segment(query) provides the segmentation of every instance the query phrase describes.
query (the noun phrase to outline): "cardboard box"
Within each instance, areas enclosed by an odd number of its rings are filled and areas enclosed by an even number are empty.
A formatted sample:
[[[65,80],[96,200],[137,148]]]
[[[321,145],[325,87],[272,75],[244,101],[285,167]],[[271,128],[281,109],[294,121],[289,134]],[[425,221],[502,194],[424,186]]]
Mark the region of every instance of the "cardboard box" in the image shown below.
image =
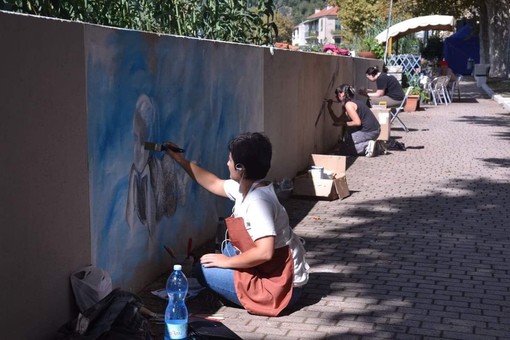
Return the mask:
[[[326,178],[318,179],[314,178],[307,172],[303,174],[299,175],[294,178],[294,184],[293,195],[298,196],[318,197],[333,200],[340,198],[343,199],[350,195],[345,174],[346,170],[346,156],[312,154],[310,157],[310,166],[322,166],[325,171],[330,171],[335,174],[333,179]]]
[[[376,109],[372,108],[372,112],[376,115],[376,117],[378,120],[381,127],[381,131],[379,136],[376,140],[388,141],[390,138],[390,113],[389,109],[380,109],[376,108]]]

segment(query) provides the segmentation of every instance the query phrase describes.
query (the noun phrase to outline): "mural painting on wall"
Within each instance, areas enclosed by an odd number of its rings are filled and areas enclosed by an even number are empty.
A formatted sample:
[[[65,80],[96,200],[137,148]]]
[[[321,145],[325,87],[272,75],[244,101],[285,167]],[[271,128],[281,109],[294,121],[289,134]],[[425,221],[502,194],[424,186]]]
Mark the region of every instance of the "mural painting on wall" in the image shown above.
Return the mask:
[[[146,226],[150,235],[164,215],[170,217],[175,212],[178,201],[184,202],[185,193],[183,185],[185,181],[178,182],[174,162],[165,154],[162,159],[150,154],[144,147],[145,142],[155,140],[153,131],[158,122],[153,102],[147,95],[143,94],[138,98],[133,117],[133,132],[134,138],[133,151],[133,162],[130,173],[126,211],[126,220],[131,228],[135,228],[138,221]]]
[[[88,119],[92,263],[108,271],[111,275],[115,285],[127,288],[142,276],[163,272],[170,259],[163,246],[167,245],[179,252],[185,252],[188,238],[193,238],[196,244],[207,240],[211,236],[203,230],[208,226],[214,226],[218,216],[230,211],[230,203],[215,197],[192,182],[183,170],[162,152],[145,150],[144,142],[159,143],[170,140],[182,145],[188,159],[198,162],[220,176],[228,176],[226,165],[228,154],[227,141],[242,131],[261,129],[263,117],[253,113],[262,112],[261,82],[253,74],[259,75],[263,72],[260,58],[249,49],[228,45],[224,48],[201,41],[96,27],[87,27],[85,37],[87,53],[87,97]]]

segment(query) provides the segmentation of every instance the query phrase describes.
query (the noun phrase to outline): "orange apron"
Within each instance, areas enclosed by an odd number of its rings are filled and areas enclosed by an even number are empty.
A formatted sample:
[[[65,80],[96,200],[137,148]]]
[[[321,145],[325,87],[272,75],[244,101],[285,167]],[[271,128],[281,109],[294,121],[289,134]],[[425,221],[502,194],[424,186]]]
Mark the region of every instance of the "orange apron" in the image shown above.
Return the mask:
[[[277,316],[289,303],[292,296],[293,284],[293,260],[289,246],[285,246],[274,250],[272,259],[253,268],[241,269],[234,270],[234,283],[237,295],[242,305],[249,313],[258,315],[271,316]],[[225,219],[225,223],[228,231],[229,238],[233,245],[243,252],[248,250],[255,246],[253,241],[247,231],[242,217],[230,217]]]

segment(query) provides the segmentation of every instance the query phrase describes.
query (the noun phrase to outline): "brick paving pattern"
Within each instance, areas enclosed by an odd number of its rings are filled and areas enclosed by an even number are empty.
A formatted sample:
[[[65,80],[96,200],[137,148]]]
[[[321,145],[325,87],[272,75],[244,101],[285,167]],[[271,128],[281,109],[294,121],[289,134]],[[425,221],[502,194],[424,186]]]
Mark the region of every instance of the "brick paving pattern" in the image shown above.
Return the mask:
[[[399,114],[411,131],[406,133],[395,125],[392,130],[392,136],[405,143],[408,149],[372,158],[359,157],[350,159],[347,175],[351,196],[343,200],[327,201],[288,199],[285,204],[296,232],[305,239],[311,273],[301,304],[281,317],[271,318],[251,315],[240,309],[200,301],[190,302],[190,310],[204,308],[224,315],[223,323],[245,340],[313,339],[510,339],[510,114],[480,91],[472,80],[461,83],[462,99],[447,106],[426,106],[423,111]],[[163,312],[153,300],[147,304],[157,312]],[[151,300],[149,294],[142,294],[144,301]],[[162,338],[159,325],[156,329],[158,339]],[[160,288],[162,280],[153,287]]]

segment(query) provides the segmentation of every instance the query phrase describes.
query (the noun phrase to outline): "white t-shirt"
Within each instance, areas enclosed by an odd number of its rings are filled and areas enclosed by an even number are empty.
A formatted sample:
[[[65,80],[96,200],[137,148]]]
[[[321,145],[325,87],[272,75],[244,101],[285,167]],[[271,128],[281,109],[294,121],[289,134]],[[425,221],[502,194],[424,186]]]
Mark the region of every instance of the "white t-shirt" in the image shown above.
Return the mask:
[[[234,217],[243,217],[246,228],[253,241],[268,236],[275,236],[275,250],[289,244],[293,258],[294,266],[294,287],[302,286],[307,283],[309,266],[306,262],[305,257],[305,251],[302,243],[299,238],[293,231],[289,224],[288,214],[285,209],[280,203],[276,195],[272,184],[257,187],[257,181],[254,185],[244,200],[242,199],[242,195],[239,191],[239,183],[231,179],[225,181],[224,188],[226,195],[235,202],[233,213]]]

